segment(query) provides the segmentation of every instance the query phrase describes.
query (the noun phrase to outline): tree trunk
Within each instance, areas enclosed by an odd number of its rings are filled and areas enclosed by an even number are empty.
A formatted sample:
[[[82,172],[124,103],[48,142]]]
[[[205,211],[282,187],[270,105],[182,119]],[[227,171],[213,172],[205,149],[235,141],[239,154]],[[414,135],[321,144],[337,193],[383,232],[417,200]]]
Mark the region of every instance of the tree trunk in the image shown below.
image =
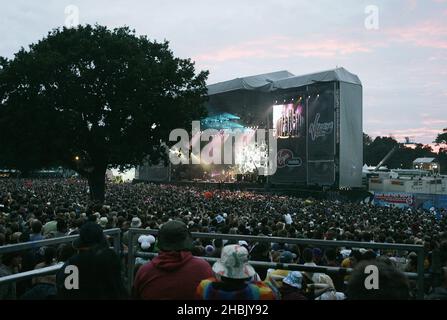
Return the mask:
[[[103,203],[105,199],[105,182],[106,168],[96,168],[89,174],[88,179],[88,181],[90,193],[89,192],[90,200],[92,200],[90,201]]]

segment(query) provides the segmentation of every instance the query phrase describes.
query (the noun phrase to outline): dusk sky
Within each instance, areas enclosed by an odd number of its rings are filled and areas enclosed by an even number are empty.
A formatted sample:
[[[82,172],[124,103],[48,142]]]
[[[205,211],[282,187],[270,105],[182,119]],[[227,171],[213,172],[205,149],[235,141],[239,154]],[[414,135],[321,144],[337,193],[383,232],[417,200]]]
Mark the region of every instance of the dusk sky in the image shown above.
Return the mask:
[[[281,0],[207,1],[203,0],[111,1],[76,1],[46,0],[34,1],[4,0],[0,15],[0,56],[11,58],[21,47],[37,41],[47,34],[50,29],[63,26],[66,21],[65,7],[72,4],[79,8],[79,24],[98,23],[112,28],[127,25],[152,39],[169,40],[174,53],[181,57],[190,57],[195,60],[198,68],[210,70],[209,84],[238,77],[281,70],[287,70],[297,75],[315,72],[342,66],[360,77],[363,83],[364,101],[364,131],[373,136],[392,134],[401,141],[406,135],[418,142],[430,143],[447,124],[447,0],[344,0],[340,1],[318,0],[307,1]],[[364,22],[371,14],[365,12],[365,8],[371,5],[378,7],[378,29],[367,29]]]

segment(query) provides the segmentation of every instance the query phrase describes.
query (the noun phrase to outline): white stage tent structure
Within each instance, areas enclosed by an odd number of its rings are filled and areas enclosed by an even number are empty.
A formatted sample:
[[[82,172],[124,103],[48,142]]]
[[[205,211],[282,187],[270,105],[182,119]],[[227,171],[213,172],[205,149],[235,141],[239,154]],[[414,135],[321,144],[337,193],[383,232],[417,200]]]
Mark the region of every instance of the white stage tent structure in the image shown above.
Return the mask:
[[[362,84],[358,76],[342,68],[296,76],[287,70],[239,78],[214,84],[208,86],[209,103],[207,107],[210,114],[217,114],[225,112],[238,115],[245,126],[274,129],[277,121],[274,117],[274,108],[293,109],[292,116],[296,128],[278,139],[278,153],[290,158],[288,163],[283,163],[269,181],[278,184],[292,184],[341,188],[362,188],[363,149],[362,102]]]
[[[286,70],[238,78],[209,85],[207,107],[210,118],[225,114],[231,114],[240,118],[239,123],[245,127],[275,129],[278,133],[278,169],[274,175],[269,178],[269,183],[281,185],[293,185],[339,189],[362,188],[363,145],[362,104],[362,84],[358,76],[342,68],[297,76]],[[143,166],[138,175],[140,180],[151,180],[150,170]]]

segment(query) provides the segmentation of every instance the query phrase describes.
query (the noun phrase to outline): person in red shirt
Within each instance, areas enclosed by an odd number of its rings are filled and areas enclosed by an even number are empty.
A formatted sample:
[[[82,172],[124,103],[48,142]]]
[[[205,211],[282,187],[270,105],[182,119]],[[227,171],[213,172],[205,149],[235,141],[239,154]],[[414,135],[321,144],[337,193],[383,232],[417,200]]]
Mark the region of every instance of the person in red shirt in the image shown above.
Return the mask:
[[[150,262],[142,266],[138,271],[135,278],[133,289],[133,297],[137,299],[156,300],[191,300],[196,298],[195,291],[201,280],[211,277],[213,274],[211,267],[208,262],[200,258],[194,257],[190,251],[193,246],[192,236],[183,222],[173,220],[164,224],[161,228],[159,233],[158,246],[160,250],[159,255]]]

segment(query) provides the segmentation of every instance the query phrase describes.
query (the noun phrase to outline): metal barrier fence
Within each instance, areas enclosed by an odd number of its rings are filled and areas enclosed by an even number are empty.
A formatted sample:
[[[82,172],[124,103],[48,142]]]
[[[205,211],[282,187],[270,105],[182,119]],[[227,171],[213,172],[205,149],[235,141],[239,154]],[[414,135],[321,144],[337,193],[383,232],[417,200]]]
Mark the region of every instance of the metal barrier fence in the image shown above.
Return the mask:
[[[55,245],[75,241],[80,235],[73,235],[71,236],[67,236],[49,239],[27,242],[2,246],[0,248],[0,255],[6,253],[39,248],[43,246]],[[33,278],[39,276],[54,274],[61,268],[63,263],[52,266],[18,273],[7,276],[0,277],[0,285]],[[121,230],[117,228],[104,230],[105,235],[113,237],[113,247],[116,253],[120,256],[121,250],[121,242],[120,238]]]
[[[417,278],[417,299],[423,299],[424,295],[424,247],[419,245],[407,245],[401,244],[379,243],[354,242],[350,241],[333,241],[306,239],[301,239],[269,237],[205,233],[192,233],[193,238],[213,239],[240,240],[255,242],[265,242],[284,243],[302,245],[308,245],[322,247],[343,247],[373,249],[396,250],[414,251],[417,255],[417,273],[406,273],[407,278]],[[147,234],[157,235],[159,230],[152,230],[138,229],[130,228],[128,235],[129,241],[127,263],[127,284],[130,293],[132,288],[135,266],[135,257],[152,257],[156,255],[152,253],[146,253],[135,251],[135,239],[136,235]],[[285,264],[268,262],[250,261],[253,266],[258,267],[282,269],[325,273],[330,274],[337,273],[343,275],[352,273],[352,269],[333,267],[315,266],[317,267],[294,264]],[[79,235],[78,235],[22,243],[4,246],[0,247],[0,254],[31,249],[36,249],[40,247],[45,246],[71,242],[78,238]],[[19,273],[0,278],[0,285],[45,275],[54,274],[61,268],[63,263],[48,267]],[[103,234],[113,237],[113,247],[119,256],[121,252],[120,229],[113,229],[105,230]],[[216,262],[217,258],[204,257],[204,259],[210,262]]]
[[[63,265],[63,263],[58,263],[58,264],[51,266],[43,268],[37,269],[32,270],[9,275],[8,276],[0,277],[0,285],[8,284],[8,283],[26,280],[31,279],[35,277],[39,277],[47,275],[52,275],[56,273],[60,270]]]
[[[354,242],[352,241],[334,241],[307,239],[302,239],[255,236],[203,233],[192,233],[193,238],[234,240],[238,241],[242,240],[254,242],[261,242],[282,243],[302,245],[308,245],[320,247],[343,247],[373,249],[414,251],[417,255],[417,273],[406,273],[407,277],[417,279],[417,298],[422,300],[424,297],[424,261],[425,257],[424,252],[424,247],[420,245],[411,245],[384,243]],[[142,257],[148,257],[152,255],[136,251],[134,247],[136,243],[135,236],[145,234],[157,235],[160,230],[149,230],[130,228],[128,235],[129,242],[128,251],[128,264],[127,268],[128,276],[127,281],[129,292],[132,288],[135,266],[135,258],[139,256]],[[337,268],[317,266],[316,267],[293,264],[282,264],[252,261],[250,263],[254,266],[259,266],[271,268],[278,268],[292,270],[328,273],[334,273],[349,274],[353,270],[342,268]],[[204,259],[211,262],[217,260],[214,258],[206,258]]]

